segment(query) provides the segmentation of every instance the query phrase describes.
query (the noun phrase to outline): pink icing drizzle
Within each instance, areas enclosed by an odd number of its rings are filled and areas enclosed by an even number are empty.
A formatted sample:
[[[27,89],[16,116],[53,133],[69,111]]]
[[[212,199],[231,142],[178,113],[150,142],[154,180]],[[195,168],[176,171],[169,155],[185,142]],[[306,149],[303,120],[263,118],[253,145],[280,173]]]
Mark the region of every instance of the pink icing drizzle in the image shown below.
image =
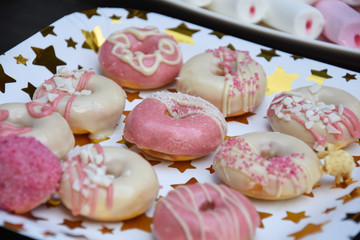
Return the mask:
[[[18,127],[14,126],[9,123],[6,123],[0,122],[0,138],[6,137],[10,135],[19,135],[28,132],[32,130],[32,128],[28,127]],[[5,121],[9,116],[9,111],[5,109],[0,109],[0,121]]]

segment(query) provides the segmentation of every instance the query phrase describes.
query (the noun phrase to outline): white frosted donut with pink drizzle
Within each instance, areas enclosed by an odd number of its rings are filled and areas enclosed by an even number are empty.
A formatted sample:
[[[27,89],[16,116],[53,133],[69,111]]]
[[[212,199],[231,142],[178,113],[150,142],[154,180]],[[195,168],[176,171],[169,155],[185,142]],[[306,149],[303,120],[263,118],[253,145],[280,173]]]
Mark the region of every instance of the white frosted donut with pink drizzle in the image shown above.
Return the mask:
[[[183,66],[177,78],[177,90],[180,92],[200,97],[212,103],[222,112],[224,116],[234,116],[243,114],[254,110],[261,102],[264,98],[267,86],[267,79],[266,74],[261,65],[257,62],[245,51],[233,50],[226,47],[219,47],[219,48],[196,55],[187,61]]]
[[[138,148],[151,155],[159,158],[176,161],[186,160],[198,158],[209,154],[217,148],[223,141],[227,132],[227,123],[219,110],[210,103],[203,99],[185,94],[179,93],[173,93],[164,91],[154,93],[137,105],[130,113],[126,119],[124,130],[124,136],[126,140],[137,145]]]
[[[180,186],[168,193],[166,197],[160,199],[156,206],[153,223],[154,225],[154,234],[157,240],[165,240],[169,239],[180,240],[249,240],[254,238],[256,230],[260,223],[260,219],[256,210],[250,201],[240,193],[224,185],[218,185],[210,183],[198,184]]]
[[[116,81],[120,86],[135,89],[154,89],[165,85],[173,81],[178,74],[182,65],[182,54],[179,45],[173,37],[162,32],[157,27],[149,26],[144,28],[130,27],[120,31],[113,32],[101,46],[98,53],[99,63],[104,75]]]
[[[292,136],[276,132],[251,132],[243,135],[228,139],[223,143],[215,157],[213,167],[218,177],[229,186],[248,196],[260,199],[276,200],[292,198],[304,193],[310,193],[314,185],[319,181],[322,176],[322,165],[316,153],[306,144],[300,140]]]
[[[105,139],[110,136],[121,117],[125,106],[126,93],[123,89],[110,79],[96,74],[92,71],[82,70],[78,70],[70,71],[65,68],[61,68],[54,76],[46,81],[37,88],[33,96],[34,101],[44,104],[49,105],[52,110],[60,113],[68,122],[74,134],[80,134],[89,133],[89,137],[94,143]]]
[[[273,130],[291,135],[302,140],[315,150],[322,152],[329,143],[333,144],[335,149],[346,147],[360,137],[360,101],[355,97],[343,90],[337,88],[326,86],[322,86],[315,84],[315,85],[298,88],[291,91],[281,93],[275,96],[267,112],[267,118]]]
[[[59,195],[62,202],[71,212],[75,216],[80,215],[94,220],[105,221],[121,221],[135,217],[145,212],[155,200],[158,194],[159,189],[159,185],[156,173],[148,162],[138,154],[127,149],[119,147],[105,146],[103,147],[98,144],[88,144],[81,147],[77,146],[69,153],[67,158],[62,162],[63,174],[59,189]]]
[[[0,105],[0,138],[1,138],[11,135],[17,135],[30,137],[34,137],[53,152],[59,159],[63,159],[74,146],[75,142],[75,139],[69,126],[65,119],[58,113],[52,112],[50,107],[46,106],[44,107],[40,104],[33,102],[24,103],[18,102],[11,103],[5,103]]]

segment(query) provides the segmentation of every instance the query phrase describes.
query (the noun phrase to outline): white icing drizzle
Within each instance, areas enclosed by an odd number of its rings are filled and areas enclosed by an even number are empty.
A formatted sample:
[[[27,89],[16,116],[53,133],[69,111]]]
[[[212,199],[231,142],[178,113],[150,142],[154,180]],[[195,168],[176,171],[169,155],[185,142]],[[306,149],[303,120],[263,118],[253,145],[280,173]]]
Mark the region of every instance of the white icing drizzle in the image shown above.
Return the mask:
[[[114,46],[112,50],[112,54],[116,56],[123,61],[129,64],[133,68],[146,76],[149,76],[155,73],[161,63],[164,63],[170,65],[175,65],[181,62],[182,58],[178,44],[174,41],[170,39],[166,38],[161,38],[158,43],[157,50],[150,54],[146,54],[140,51],[132,52],[130,50],[131,46],[131,42],[126,33],[131,34],[140,40],[144,40],[150,36],[165,36],[165,33],[160,32],[158,28],[151,26],[149,26],[143,29],[134,27],[127,28],[122,31],[117,31],[113,33],[109,36],[108,41],[114,44]],[[150,66],[146,66],[144,63],[144,59],[154,58],[154,63]],[[176,54],[177,55],[176,59],[172,60],[166,58],[164,55],[171,56]]]
[[[156,92],[149,96],[148,98],[156,99],[164,103],[170,115],[174,118],[183,118],[189,115],[196,114],[200,114],[208,116],[215,120],[219,127],[221,132],[222,138],[223,139],[225,138],[227,131],[227,124],[225,119],[221,112],[213,105],[202,98],[181,93],[176,93],[161,91],[163,92]],[[177,109],[178,106],[186,108],[186,111],[177,111],[180,109]]]

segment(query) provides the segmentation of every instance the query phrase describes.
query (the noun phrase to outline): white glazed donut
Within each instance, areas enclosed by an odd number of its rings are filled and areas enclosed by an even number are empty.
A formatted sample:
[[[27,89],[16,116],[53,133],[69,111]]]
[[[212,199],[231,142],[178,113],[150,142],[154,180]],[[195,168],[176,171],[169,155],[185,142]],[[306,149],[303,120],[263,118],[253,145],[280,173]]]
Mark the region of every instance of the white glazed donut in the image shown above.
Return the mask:
[[[98,144],[88,144],[83,146],[74,148],[62,164],[63,170],[63,174],[59,189],[59,196],[64,205],[70,210],[74,216],[79,215],[95,220],[104,221],[121,221],[135,217],[145,212],[155,200],[158,194],[159,189],[159,185],[156,173],[151,166],[146,160],[136,153],[124,148],[107,146],[103,147]]]
[[[322,86],[315,84],[315,85],[294,89],[288,92],[283,92],[275,96],[267,112],[267,118],[273,130],[294,136],[302,140],[315,150],[319,151],[323,151],[328,143],[334,144],[334,147],[338,149],[347,146],[355,141],[360,135],[360,101],[350,94],[343,90],[337,88],[326,86]]]
[[[264,98],[267,86],[267,78],[262,66],[251,57],[248,52],[235,50],[225,47],[219,47],[219,48],[196,55],[187,61],[183,66],[177,78],[177,90],[180,92],[200,97],[212,103],[222,112],[224,116],[234,116],[243,114],[254,110],[261,102]]]
[[[125,106],[126,93],[123,89],[110,79],[93,73],[93,71],[79,70],[70,71],[65,68],[61,68],[54,76],[37,88],[33,96],[34,101],[51,105],[54,111],[59,112],[68,122],[74,134],[79,134],[90,133],[89,138],[94,142],[98,142],[107,138],[111,135],[114,129],[121,117]]]
[[[217,175],[224,183],[248,196],[260,199],[267,199],[271,200],[292,198],[304,193],[310,193],[315,183],[317,183],[322,176],[322,166],[320,160],[313,150],[308,145],[296,138],[285,134],[274,132],[255,132],[228,139],[223,143],[215,157],[213,166]]]
[[[53,112],[48,107],[42,108],[33,102],[25,103],[16,102],[12,103],[5,103],[0,105],[0,138],[12,135],[18,135],[30,137],[30,136],[35,138],[51,150],[59,159],[63,159],[74,146],[75,140],[71,130],[67,122],[59,113]],[[29,111],[30,107],[32,111]]]

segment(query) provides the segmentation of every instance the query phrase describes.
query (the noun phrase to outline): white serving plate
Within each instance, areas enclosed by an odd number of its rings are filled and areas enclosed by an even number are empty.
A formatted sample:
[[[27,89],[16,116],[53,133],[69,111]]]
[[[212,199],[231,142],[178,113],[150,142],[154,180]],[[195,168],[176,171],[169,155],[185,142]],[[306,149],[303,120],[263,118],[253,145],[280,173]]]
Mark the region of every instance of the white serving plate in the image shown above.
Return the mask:
[[[179,30],[175,37],[179,40],[185,61],[194,55],[209,49],[231,45],[240,50],[247,50],[253,58],[263,66],[269,81],[269,91],[264,100],[254,112],[237,119],[228,119],[228,137],[255,131],[271,131],[266,119],[266,111],[276,92],[311,84],[315,82],[344,89],[359,99],[360,73],[297,56],[227,35],[219,35],[210,29],[177,19],[154,13],[116,8],[98,8],[67,15],[0,56],[0,103],[20,101],[25,102],[30,100],[30,93],[45,80],[51,77],[56,69],[65,66],[71,69],[83,68],[92,69],[97,73],[101,74],[96,51],[96,47],[113,31],[131,26],[142,27],[152,25],[171,34]],[[281,201],[271,201],[251,200],[262,217],[262,227],[257,229],[255,240],[268,239],[348,239],[359,232],[359,220],[350,216],[360,213],[360,169],[358,165],[353,173],[353,182],[347,186],[333,188],[334,177],[324,176],[310,195],[302,195],[294,199]],[[38,239],[124,239],[150,240],[154,238],[151,229],[151,221],[156,201],[145,214],[147,221],[105,222],[94,222],[78,216],[74,216],[61,204],[53,204],[49,202],[31,211],[28,215],[20,216],[0,211],[0,226],[15,230],[21,235],[28,236]],[[174,185],[195,182],[220,182],[215,173],[211,173],[210,168],[215,152],[208,156],[190,162],[176,163],[151,159],[161,185],[159,196],[164,196],[173,189]],[[124,114],[112,136],[100,144],[128,147],[121,143],[125,116]],[[125,110],[126,114],[153,91],[142,91],[133,95],[129,92]],[[360,146],[358,141],[346,149],[355,156],[359,165]],[[175,83],[155,91],[172,90],[176,88]],[[88,47],[95,38],[90,36],[97,36],[98,43],[94,43],[94,49]],[[136,147],[130,149],[137,151]]]

